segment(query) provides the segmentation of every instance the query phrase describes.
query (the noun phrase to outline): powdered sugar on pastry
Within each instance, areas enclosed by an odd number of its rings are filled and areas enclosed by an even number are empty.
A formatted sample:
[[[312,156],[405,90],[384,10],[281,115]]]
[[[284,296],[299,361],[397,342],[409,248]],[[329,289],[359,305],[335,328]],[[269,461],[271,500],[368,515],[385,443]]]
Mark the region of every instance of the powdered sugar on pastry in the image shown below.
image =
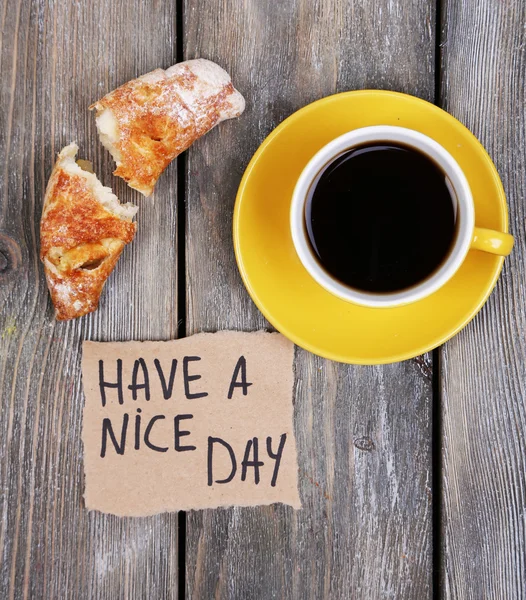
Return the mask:
[[[78,147],[74,143],[62,149],[53,170],[46,191],[41,222],[41,255],[48,285],[58,320],[72,319],[93,311],[97,308],[101,292],[107,278],[112,271],[125,245],[133,240],[137,225],[131,221],[138,208],[130,204],[121,204],[110,188],[104,187],[91,171],[85,170],[91,166],[84,161],[74,162]]]
[[[158,69],[129,82],[111,92],[90,107],[96,109],[96,121],[101,142],[111,153],[117,165],[114,173],[127,181],[130,186],[147,196],[151,194],[158,178],[167,165],[179,154],[185,150],[198,138],[206,133],[221,121],[239,116],[245,108],[244,98],[233,86],[229,74],[216,64],[203,58],[177,64],[166,70]]]

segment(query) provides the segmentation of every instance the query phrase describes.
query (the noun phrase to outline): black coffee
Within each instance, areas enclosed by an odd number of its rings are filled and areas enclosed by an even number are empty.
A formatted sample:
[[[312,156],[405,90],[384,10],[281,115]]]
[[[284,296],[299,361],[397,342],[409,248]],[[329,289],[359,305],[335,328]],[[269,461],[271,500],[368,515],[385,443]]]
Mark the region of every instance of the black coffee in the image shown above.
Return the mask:
[[[453,243],[456,231],[454,202],[447,186],[445,173],[428,157],[409,147],[388,142],[377,143],[355,147],[341,155],[326,167],[307,200],[305,216],[307,231],[311,246],[321,265],[327,272],[347,286],[368,292],[387,293],[409,288],[427,278],[442,264]]]

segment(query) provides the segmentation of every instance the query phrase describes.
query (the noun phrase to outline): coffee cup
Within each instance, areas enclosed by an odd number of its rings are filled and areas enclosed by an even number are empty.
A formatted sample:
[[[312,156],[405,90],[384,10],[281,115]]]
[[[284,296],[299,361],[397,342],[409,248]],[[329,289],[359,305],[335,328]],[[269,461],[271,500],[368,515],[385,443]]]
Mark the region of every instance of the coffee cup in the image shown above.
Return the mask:
[[[348,302],[375,308],[395,307],[415,302],[432,294],[445,285],[457,272],[471,249],[504,256],[511,252],[514,240],[510,234],[477,227],[474,201],[468,181],[462,169],[450,153],[435,140],[419,132],[407,128],[381,125],[352,130],[331,141],[317,152],[304,168],[294,188],[290,213],[290,225],[293,243],[299,259],[312,278],[327,291]],[[404,213],[408,210],[420,215],[408,221]],[[380,168],[365,177],[365,173],[376,165]],[[425,244],[425,237],[429,235],[429,252]],[[321,231],[318,244],[316,227]],[[414,171],[407,171],[412,164]]]

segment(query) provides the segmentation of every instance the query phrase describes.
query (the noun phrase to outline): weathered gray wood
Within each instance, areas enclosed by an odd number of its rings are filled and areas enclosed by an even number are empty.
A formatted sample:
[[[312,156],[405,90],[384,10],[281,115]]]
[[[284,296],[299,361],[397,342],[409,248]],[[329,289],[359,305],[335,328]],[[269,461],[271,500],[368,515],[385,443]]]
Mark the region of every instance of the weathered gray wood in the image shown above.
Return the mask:
[[[89,2],[4,0],[1,10],[0,86],[0,251],[16,258],[0,257],[0,356],[0,595],[4,598],[116,599],[121,598],[175,598],[177,594],[177,515],[165,515],[144,519],[121,519],[84,510],[81,432],[82,399],[80,373],[80,346],[82,339],[109,340],[174,338],[177,324],[176,303],[175,199],[176,195],[175,164],[169,168],[159,184],[154,199],[144,199],[111,176],[112,160],[96,139],[93,115],[86,111],[90,103],[120,83],[160,65],[166,67],[175,61],[175,8],[173,3],[145,3],[140,0],[94,0]],[[98,313],[71,323],[55,323],[38,256],[38,229],[44,189],[56,152],[72,140],[79,142],[82,157],[94,159],[96,171],[105,184],[112,185],[121,199],[140,203],[139,226],[136,242],[126,249],[104,292]]]
[[[386,367],[350,367],[323,360],[299,350],[296,357],[295,424],[299,453],[300,491],[305,507],[298,513],[284,506],[189,513],[187,524],[187,590],[189,598],[419,598],[430,597],[432,573],[431,542],[430,438],[431,384],[414,361]],[[369,87],[395,89],[434,99],[434,5],[414,0],[381,0],[373,2],[328,0],[272,2],[253,0],[222,3],[216,0],[191,0],[185,4],[185,58],[203,57],[215,60],[231,71],[235,85],[247,96],[247,111],[240,119],[223,124],[190,148],[188,164],[187,223],[188,333],[228,328],[248,330],[269,326],[246,295],[235,265],[231,231],[234,198],[243,170],[260,142],[279,122],[306,103],[337,91]]]
[[[516,238],[516,247],[505,263],[503,274],[494,293],[481,313],[465,330],[445,346],[443,365],[443,573],[445,597],[458,599],[485,598],[526,598],[526,442],[526,337],[525,241],[524,236],[526,186],[526,115],[525,111],[526,43],[526,5],[523,0],[474,0],[459,2],[445,1],[445,26],[443,44],[443,76],[442,97],[445,107],[469,127],[488,149],[502,177],[510,208],[510,227]]]

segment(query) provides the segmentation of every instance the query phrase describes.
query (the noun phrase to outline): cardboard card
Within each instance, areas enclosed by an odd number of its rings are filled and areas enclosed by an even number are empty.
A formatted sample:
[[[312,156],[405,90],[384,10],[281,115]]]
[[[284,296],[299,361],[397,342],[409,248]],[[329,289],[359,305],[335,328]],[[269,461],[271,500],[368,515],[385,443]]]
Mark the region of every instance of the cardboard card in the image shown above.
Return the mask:
[[[84,342],[82,366],[85,401],[83,427],[85,477],[85,502],[88,509],[123,516],[143,516],[169,511],[210,508],[224,506],[252,506],[280,502],[299,508],[296,447],[293,429],[293,344],[278,333],[246,333],[225,331],[212,334],[199,334],[176,341],[107,343]]]

